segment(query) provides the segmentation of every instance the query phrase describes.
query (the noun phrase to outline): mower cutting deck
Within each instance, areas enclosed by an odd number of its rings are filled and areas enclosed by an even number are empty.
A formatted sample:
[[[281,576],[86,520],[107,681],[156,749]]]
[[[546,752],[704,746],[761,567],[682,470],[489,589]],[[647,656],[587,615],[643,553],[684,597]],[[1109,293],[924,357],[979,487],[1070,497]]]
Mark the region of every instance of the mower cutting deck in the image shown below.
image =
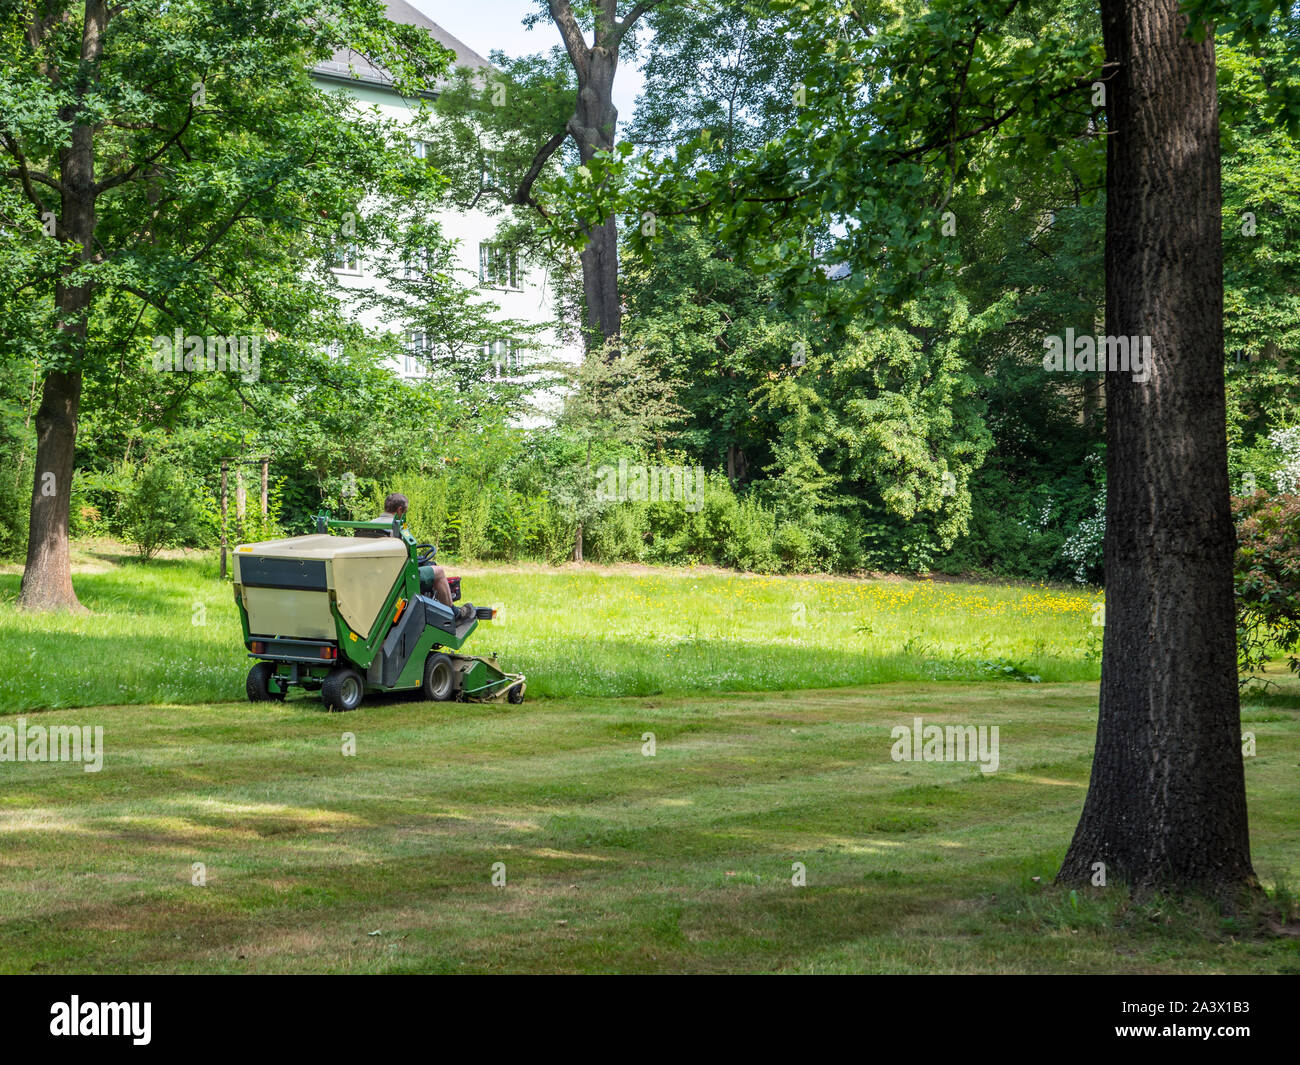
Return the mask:
[[[433,545],[416,543],[398,518],[393,523],[336,521],[320,516],[317,534],[238,546],[234,555],[234,594],[249,655],[259,660],[248,673],[246,688],[250,701],[283,699],[292,686],[319,691],[330,710],[355,710],[366,692],[420,689],[429,700],[506,698],[521,703],[526,686],[524,675],[503,672],[494,658],[457,654],[481,621],[494,617],[493,609],[481,607],[465,619],[432,596]],[[353,530],[353,536],[331,536],[331,530]]]

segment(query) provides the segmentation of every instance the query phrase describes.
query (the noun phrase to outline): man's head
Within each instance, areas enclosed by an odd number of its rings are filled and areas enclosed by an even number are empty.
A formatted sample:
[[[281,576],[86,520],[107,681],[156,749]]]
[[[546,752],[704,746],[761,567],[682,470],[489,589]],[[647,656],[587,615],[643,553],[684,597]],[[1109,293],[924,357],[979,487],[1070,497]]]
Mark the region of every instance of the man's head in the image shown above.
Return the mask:
[[[403,516],[407,510],[409,501],[405,495],[400,493],[389,493],[385,500],[385,514],[397,517]]]

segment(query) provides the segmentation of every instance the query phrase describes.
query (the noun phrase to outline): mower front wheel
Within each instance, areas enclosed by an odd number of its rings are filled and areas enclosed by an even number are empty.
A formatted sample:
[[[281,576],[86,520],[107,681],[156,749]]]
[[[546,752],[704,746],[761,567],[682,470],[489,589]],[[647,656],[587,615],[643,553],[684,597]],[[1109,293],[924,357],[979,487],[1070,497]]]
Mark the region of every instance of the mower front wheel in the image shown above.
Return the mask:
[[[321,689],[322,701],[328,711],[353,711],[360,705],[364,692],[364,686],[361,676],[356,670],[346,667],[337,667],[324,678]]]
[[[274,663],[262,661],[255,664],[250,671],[246,681],[246,691],[248,699],[253,702],[268,701],[284,701],[286,693],[283,689],[278,692],[272,691],[270,687],[270,681],[276,671]]]
[[[455,694],[455,669],[451,659],[447,654],[435,653],[430,655],[426,662],[422,692],[425,699],[433,701],[445,701],[453,698]]]

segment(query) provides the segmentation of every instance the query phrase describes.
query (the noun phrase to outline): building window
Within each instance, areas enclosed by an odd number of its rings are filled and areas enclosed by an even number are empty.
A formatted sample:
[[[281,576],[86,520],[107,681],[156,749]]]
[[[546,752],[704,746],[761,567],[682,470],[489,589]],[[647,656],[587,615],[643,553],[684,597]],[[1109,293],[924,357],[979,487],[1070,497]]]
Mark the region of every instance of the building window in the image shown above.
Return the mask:
[[[430,260],[429,248],[421,247],[412,251],[409,257],[403,260],[402,269],[402,277],[406,279],[421,278],[428,271]]]
[[[506,175],[503,164],[502,152],[493,150],[484,150],[483,157],[483,187],[506,190]]]
[[[520,346],[516,340],[505,338],[499,338],[484,344],[483,351],[484,356],[491,364],[491,375],[499,378],[503,378],[519,372],[520,366]]]
[[[432,150],[433,146],[430,142],[422,140],[412,140],[412,153],[414,157],[418,159],[427,160],[432,157]]]
[[[359,248],[356,244],[344,243],[336,243],[331,250],[330,265],[335,272],[347,274],[360,274],[361,266]]]
[[[480,244],[480,285],[487,287],[519,289],[519,272],[516,252],[493,244]]]
[[[410,377],[425,376],[428,372],[427,356],[430,348],[427,335],[421,331],[408,333],[404,344],[403,361],[403,376]]]

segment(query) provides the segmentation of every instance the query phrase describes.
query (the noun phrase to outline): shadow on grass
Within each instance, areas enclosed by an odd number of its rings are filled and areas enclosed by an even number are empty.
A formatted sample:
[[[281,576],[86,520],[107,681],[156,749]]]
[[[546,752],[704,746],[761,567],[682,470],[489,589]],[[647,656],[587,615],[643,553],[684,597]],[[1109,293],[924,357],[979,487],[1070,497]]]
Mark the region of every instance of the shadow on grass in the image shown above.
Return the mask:
[[[1293,711],[1300,711],[1300,685],[1295,682],[1294,675],[1282,678],[1286,686],[1247,689],[1242,691],[1240,698],[1242,711],[1266,709]]]

